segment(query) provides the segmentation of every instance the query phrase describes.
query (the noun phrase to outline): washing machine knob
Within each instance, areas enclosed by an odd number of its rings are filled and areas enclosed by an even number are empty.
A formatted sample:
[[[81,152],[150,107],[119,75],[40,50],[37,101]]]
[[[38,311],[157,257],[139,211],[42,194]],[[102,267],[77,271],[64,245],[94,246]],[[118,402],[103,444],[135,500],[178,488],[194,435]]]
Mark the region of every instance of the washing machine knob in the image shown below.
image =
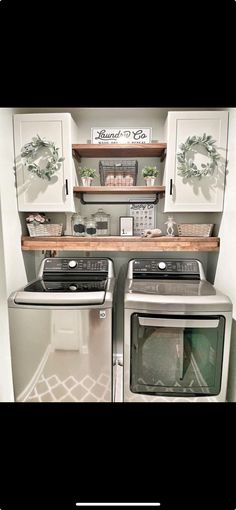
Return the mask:
[[[158,265],[158,268],[161,270],[165,270],[166,268],[166,264],[164,262],[160,262]]]
[[[70,260],[68,264],[69,268],[75,268],[77,266],[77,262],[74,260]]]

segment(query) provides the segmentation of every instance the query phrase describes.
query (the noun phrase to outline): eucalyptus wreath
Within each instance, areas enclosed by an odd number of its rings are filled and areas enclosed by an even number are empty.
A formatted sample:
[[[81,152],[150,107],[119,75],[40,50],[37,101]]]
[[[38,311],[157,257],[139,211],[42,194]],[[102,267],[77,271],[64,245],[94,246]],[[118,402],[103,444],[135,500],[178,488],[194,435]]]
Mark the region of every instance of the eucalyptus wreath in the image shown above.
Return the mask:
[[[59,148],[56,147],[54,142],[48,141],[44,138],[42,138],[38,135],[32,138],[32,141],[24,145],[21,151],[21,157],[26,159],[24,163],[28,170],[42,179],[46,179],[50,181],[52,176],[60,167],[61,163],[65,158],[59,156]],[[51,152],[51,156],[47,157],[47,163],[45,168],[41,168],[35,161],[39,154],[43,148],[47,148]]]
[[[181,143],[179,146],[180,150],[177,154],[177,163],[178,174],[186,178],[194,177],[198,177],[200,180],[202,176],[212,175],[215,169],[218,165],[218,160],[220,159],[220,155],[214,146],[216,140],[213,139],[211,135],[207,136],[205,132],[202,136],[196,136],[188,137],[185,143]],[[200,145],[205,148],[209,156],[210,161],[205,164],[201,163],[201,168],[198,168],[192,159],[187,159],[187,154],[195,145]]]

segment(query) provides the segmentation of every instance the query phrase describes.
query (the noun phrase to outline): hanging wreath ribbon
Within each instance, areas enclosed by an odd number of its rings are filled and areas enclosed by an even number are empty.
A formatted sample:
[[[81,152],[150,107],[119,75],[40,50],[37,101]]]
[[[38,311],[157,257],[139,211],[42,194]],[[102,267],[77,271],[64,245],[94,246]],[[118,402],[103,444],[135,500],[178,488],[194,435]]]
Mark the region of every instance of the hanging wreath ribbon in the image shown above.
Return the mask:
[[[185,143],[179,144],[180,152],[177,153],[177,163],[178,175],[187,178],[194,177],[198,177],[200,180],[202,176],[212,175],[215,169],[218,165],[218,161],[221,157],[214,146],[216,140],[213,139],[211,135],[207,136],[205,132],[202,136],[196,136],[188,137]],[[210,161],[205,164],[201,164],[201,168],[198,168],[192,159],[187,157],[188,152],[193,149],[195,145],[200,145],[205,148],[208,154]]]
[[[38,134],[37,137],[32,138],[32,141],[24,145],[21,151],[21,157],[26,159],[25,160],[24,164],[31,173],[35,174],[42,179],[46,179],[50,181],[52,176],[60,167],[62,162],[65,158],[59,156],[59,148],[56,147],[54,142],[48,141],[44,138],[41,138]],[[47,163],[45,168],[41,168],[36,162],[35,164],[35,159],[39,156],[43,148],[47,148],[48,152],[49,150],[52,155],[47,157]]]

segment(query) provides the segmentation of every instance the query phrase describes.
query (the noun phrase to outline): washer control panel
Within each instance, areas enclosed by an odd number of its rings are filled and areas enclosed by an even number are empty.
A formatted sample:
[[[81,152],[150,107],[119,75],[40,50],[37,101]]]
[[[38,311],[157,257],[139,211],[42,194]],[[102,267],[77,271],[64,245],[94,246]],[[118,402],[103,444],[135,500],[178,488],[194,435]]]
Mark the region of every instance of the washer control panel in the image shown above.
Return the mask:
[[[199,275],[199,266],[198,261],[194,260],[173,260],[151,259],[134,259],[133,262],[133,274],[153,274],[153,275],[162,273],[171,274],[190,274]]]
[[[43,273],[89,273],[108,273],[108,260],[100,258],[76,258],[72,259],[66,258],[58,258],[49,258],[44,261]]]

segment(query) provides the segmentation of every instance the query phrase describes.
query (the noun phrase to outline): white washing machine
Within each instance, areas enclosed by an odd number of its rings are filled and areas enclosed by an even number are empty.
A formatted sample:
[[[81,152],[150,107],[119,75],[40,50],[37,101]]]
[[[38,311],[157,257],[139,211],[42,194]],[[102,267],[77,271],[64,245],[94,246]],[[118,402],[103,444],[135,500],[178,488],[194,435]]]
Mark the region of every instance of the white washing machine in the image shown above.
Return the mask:
[[[8,300],[12,365],[15,400],[27,402],[112,402],[112,322],[113,296],[115,280],[112,261],[107,258],[45,258],[41,265],[37,279],[29,283],[23,288],[12,293]]]
[[[225,401],[226,397],[232,317],[232,304],[229,298],[220,292],[206,280],[202,264],[196,259],[163,259],[159,258],[145,259],[140,258],[129,261],[125,290],[124,311],[124,402],[210,402]]]

